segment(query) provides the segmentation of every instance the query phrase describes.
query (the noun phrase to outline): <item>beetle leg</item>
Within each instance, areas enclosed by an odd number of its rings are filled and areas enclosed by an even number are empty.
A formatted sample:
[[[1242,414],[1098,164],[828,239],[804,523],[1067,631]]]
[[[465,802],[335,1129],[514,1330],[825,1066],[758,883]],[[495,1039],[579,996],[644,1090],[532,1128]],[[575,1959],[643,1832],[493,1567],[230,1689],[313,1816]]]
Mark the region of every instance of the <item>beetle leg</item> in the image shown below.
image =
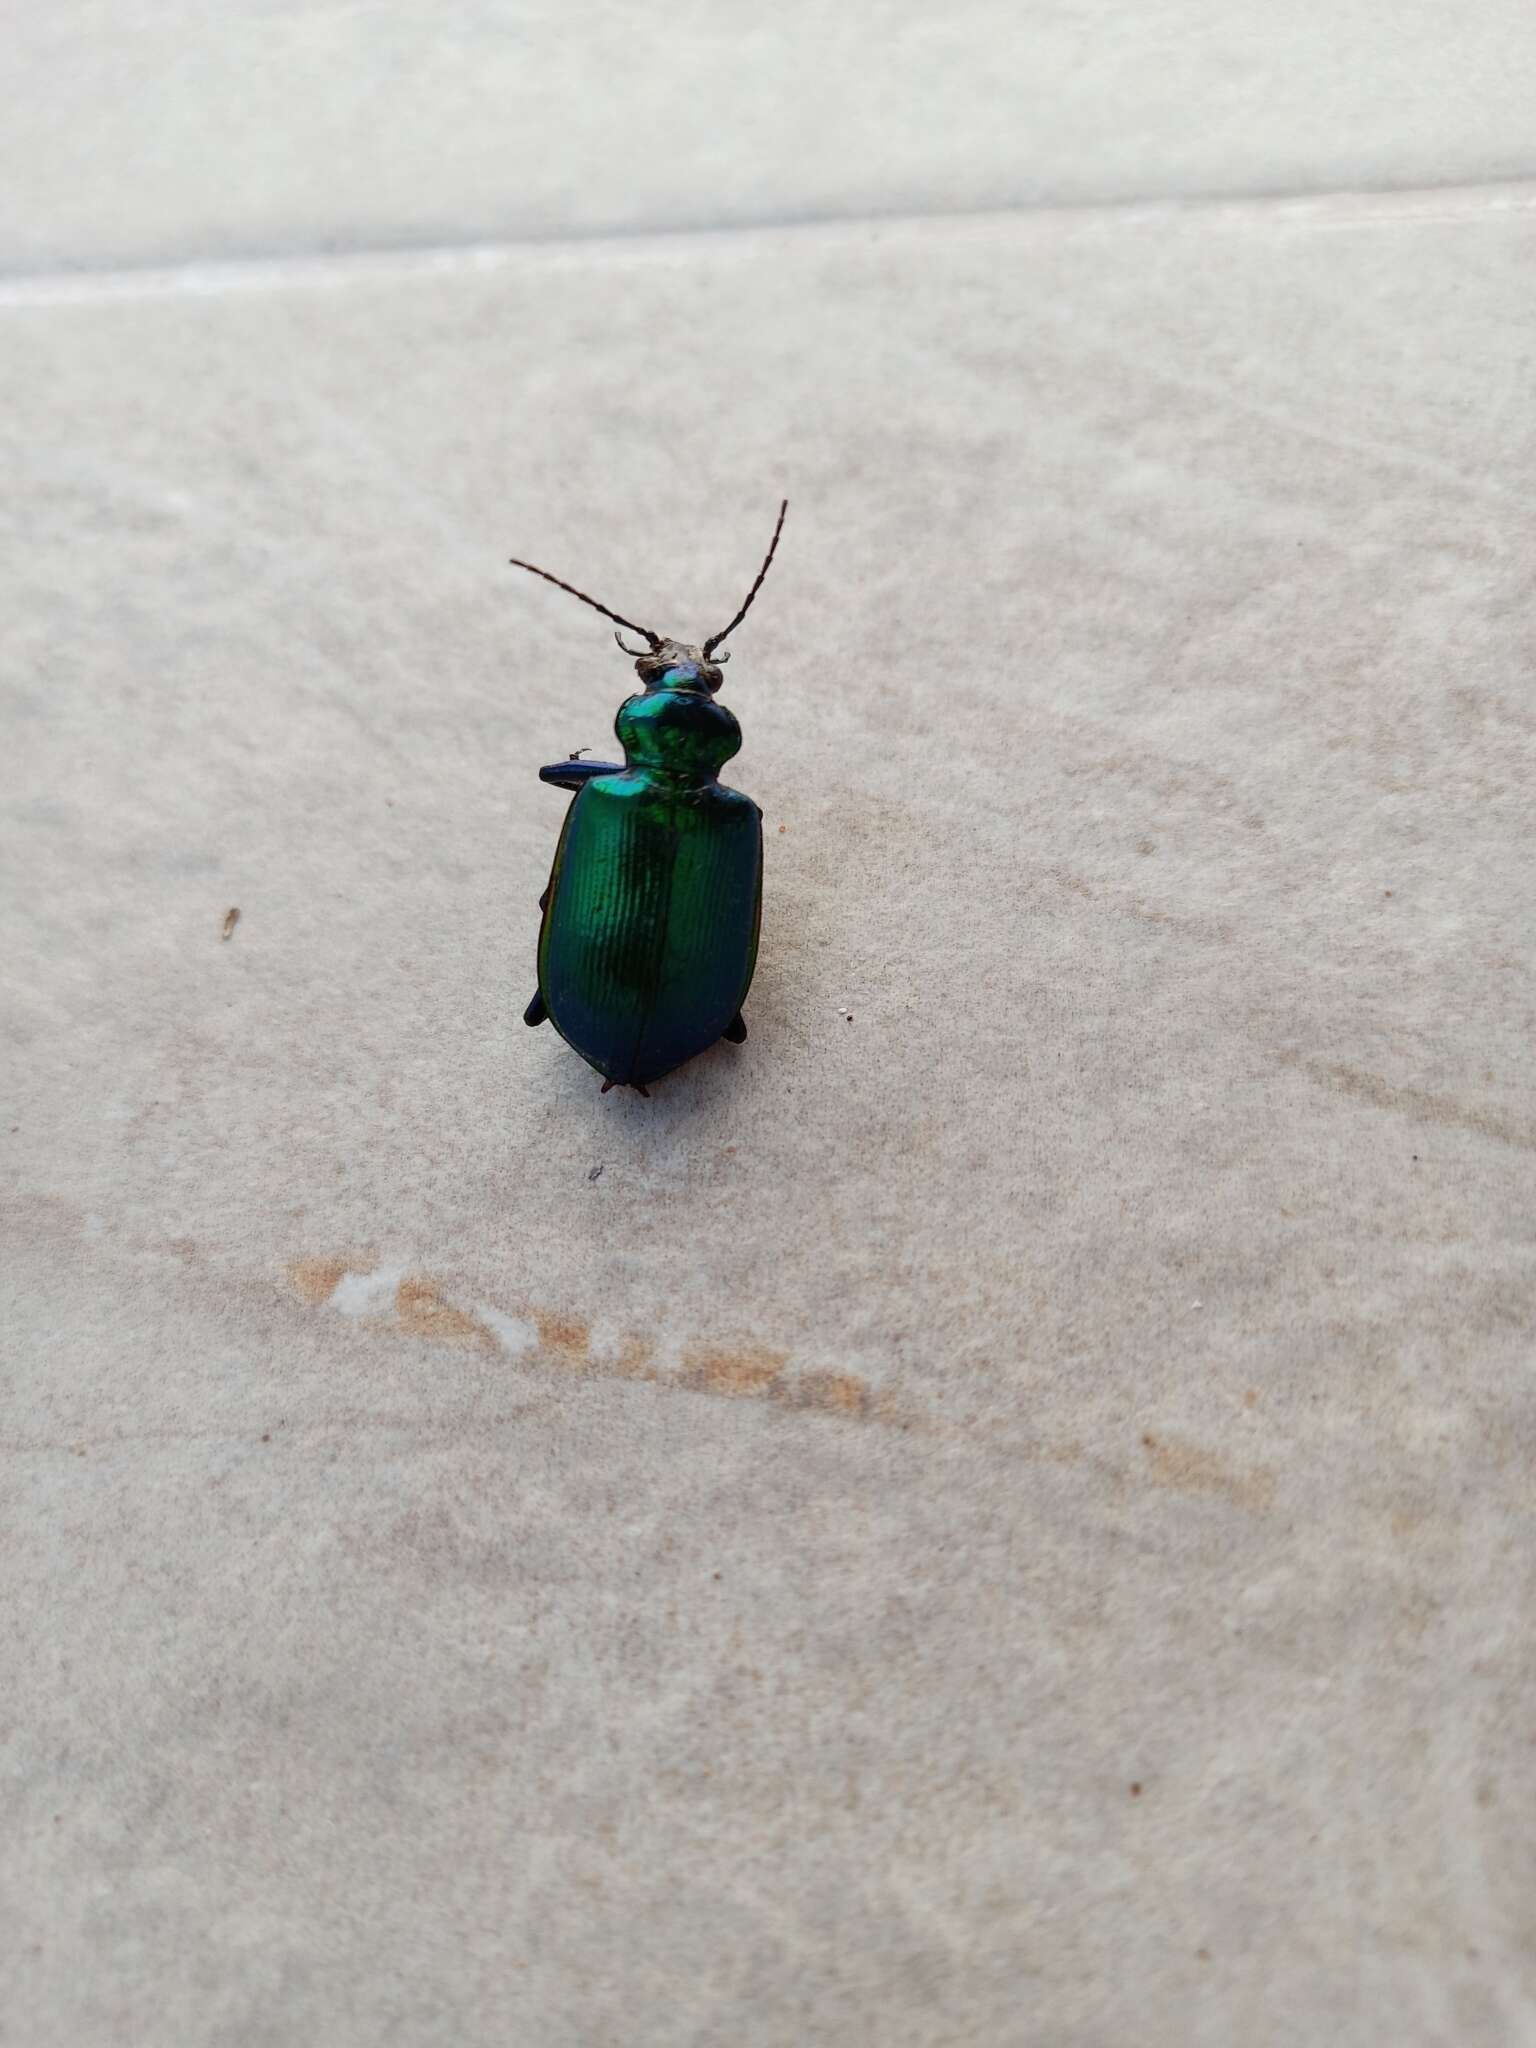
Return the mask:
[[[536,1027],[546,1021],[548,1015],[547,1006],[541,991],[537,991],[523,1012],[523,1020],[529,1027]]]
[[[722,1034],[723,1039],[734,1044],[744,1043],[747,1037],[747,1026],[739,1010],[724,1030]]]
[[[572,758],[542,768],[538,771],[541,782],[573,792],[577,791],[595,776],[623,773],[623,765]]]

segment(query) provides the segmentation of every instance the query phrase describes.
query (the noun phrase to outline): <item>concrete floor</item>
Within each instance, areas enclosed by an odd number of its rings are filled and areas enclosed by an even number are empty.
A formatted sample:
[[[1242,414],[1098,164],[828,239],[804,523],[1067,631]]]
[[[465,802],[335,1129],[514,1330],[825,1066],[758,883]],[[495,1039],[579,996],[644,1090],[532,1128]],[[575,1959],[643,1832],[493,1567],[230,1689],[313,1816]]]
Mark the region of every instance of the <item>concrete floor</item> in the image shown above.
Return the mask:
[[[809,104],[854,108],[845,136],[764,154],[813,37],[692,9],[618,64],[625,10],[255,9],[138,8],[131,34],[70,7],[20,35],[30,85],[0,315],[3,447],[5,1251],[0,2033],[22,2045],[709,2044],[1496,2048],[1533,2041],[1533,829],[1531,288],[1536,204],[1509,111],[1531,80],[1536,23],[1514,9],[1442,48],[1439,10],[1300,9],[1282,46],[1260,12],[1169,9],[1127,50],[1087,4],[1040,19],[977,3],[925,22],[869,1],[829,31]],[[726,775],[765,807],[768,893],[749,1037],[632,1098],[519,1021],[560,807],[538,764],[606,739],[631,675],[592,614],[504,566],[525,553],[657,628],[693,638],[725,621],[757,566],[781,491],[790,522],[726,681],[747,744]],[[1321,80],[1338,150],[1288,110]],[[388,141],[411,206],[364,174]]]

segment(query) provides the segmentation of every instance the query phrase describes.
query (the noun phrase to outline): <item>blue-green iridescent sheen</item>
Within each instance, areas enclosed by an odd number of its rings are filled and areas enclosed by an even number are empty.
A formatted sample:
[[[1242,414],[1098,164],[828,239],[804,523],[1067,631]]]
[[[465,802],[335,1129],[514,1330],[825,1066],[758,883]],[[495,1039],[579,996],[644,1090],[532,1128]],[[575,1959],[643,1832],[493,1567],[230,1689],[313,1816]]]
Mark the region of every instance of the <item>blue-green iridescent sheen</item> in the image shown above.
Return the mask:
[[[761,917],[762,815],[753,800],[720,784],[717,772],[742,744],[737,720],[701,686],[696,668],[670,668],[646,691],[625,701],[614,723],[627,760],[623,772],[595,777],[579,790],[569,807],[554,861],[538,952],[539,988],[558,1032],[597,1071],[614,1082],[647,1084],[713,1044],[739,1011],[753,975]]]

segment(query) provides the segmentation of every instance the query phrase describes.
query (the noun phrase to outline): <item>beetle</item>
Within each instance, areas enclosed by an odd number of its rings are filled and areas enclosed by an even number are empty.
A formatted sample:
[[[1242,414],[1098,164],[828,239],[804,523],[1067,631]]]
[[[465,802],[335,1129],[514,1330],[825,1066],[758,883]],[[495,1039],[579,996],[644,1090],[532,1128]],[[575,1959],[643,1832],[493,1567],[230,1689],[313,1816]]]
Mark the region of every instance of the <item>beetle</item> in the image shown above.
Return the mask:
[[[613,637],[633,663],[643,689],[621,705],[613,727],[624,751],[624,765],[572,757],[539,770],[541,782],[572,793],[541,902],[537,989],[523,1016],[529,1027],[549,1022],[603,1078],[601,1092],[625,1085],[646,1096],[649,1085],[719,1040],[742,1044],[748,1034],[741,1010],[754,972],[761,917],[762,813],[752,798],[719,783],[719,770],[741,748],[741,726],[716,696],[729,655],[720,645],[745,619],[775,558],[788,500],[782,501],[768,551],[744,602],[728,626],[696,647],[640,627],[544,569],[513,557],[511,564],[553,583],[647,643],[640,649]]]

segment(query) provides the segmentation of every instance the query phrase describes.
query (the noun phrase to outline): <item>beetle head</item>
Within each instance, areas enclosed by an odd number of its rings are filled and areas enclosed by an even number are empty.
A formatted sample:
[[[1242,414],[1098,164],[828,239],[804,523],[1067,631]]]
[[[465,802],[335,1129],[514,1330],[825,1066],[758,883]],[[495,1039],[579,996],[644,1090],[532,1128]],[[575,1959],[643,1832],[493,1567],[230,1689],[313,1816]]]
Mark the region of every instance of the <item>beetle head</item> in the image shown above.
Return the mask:
[[[729,657],[719,646],[742,622],[757,596],[776,552],[787,509],[787,500],[782,502],[768,551],[748,594],[728,626],[705,640],[702,647],[665,638],[623,616],[548,571],[515,557],[512,563],[569,593],[619,626],[640,635],[646,644],[643,649],[627,645],[619,632],[614,635],[621,649],[635,660],[636,670],[648,692],[661,689],[702,692],[712,696],[723,681],[722,666]]]
[[[713,695],[721,686],[723,677],[720,664],[729,659],[728,653],[708,657],[700,647],[670,639],[660,639],[654,646],[643,650],[628,646],[617,632],[615,638],[624,653],[635,658],[635,669],[645,689],[701,690]]]

